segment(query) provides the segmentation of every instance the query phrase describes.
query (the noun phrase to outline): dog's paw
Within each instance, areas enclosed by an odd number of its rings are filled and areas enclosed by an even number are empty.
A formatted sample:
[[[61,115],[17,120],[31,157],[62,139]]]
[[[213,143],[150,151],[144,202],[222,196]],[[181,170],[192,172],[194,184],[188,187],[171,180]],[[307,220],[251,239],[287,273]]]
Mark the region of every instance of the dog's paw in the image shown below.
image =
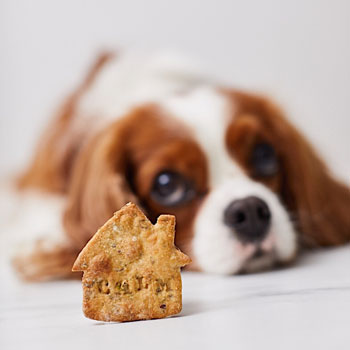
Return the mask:
[[[14,269],[22,280],[29,281],[44,281],[63,278],[73,278],[79,275],[71,273],[72,266],[79,252],[69,244],[66,242],[55,242],[48,239],[40,239],[32,243],[23,245],[15,254],[12,259],[12,264]]]

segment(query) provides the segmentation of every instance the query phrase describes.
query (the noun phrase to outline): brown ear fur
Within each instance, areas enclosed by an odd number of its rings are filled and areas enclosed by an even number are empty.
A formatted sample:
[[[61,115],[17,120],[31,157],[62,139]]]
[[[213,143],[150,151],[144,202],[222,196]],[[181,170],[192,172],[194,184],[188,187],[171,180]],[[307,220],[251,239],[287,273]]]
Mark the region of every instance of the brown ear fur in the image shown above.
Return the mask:
[[[326,166],[318,156],[313,149],[297,131],[293,131],[290,136],[292,142],[286,142],[289,146],[284,149],[286,156],[283,158],[284,174],[285,183],[283,185],[282,196],[292,210],[296,210],[301,233],[302,233],[301,240],[304,245],[310,247],[339,245],[350,241],[350,189],[334,178]]]
[[[233,97],[238,110],[237,114],[250,113],[258,116],[263,123],[279,155],[282,165],[282,172],[280,176],[280,195],[282,202],[286,205],[292,216],[292,219],[296,219],[296,225],[301,234],[301,243],[306,247],[339,245],[350,241],[350,189],[332,176],[329,170],[306,139],[287,121],[280,110],[267,99],[234,91],[228,93]]]
[[[50,123],[42,135],[32,162],[27,170],[18,180],[18,188],[36,187],[47,191],[65,193],[68,185],[72,164],[82,140],[81,135],[71,134],[71,129],[72,121],[75,116],[76,106],[81,96],[90,86],[105,63],[115,55],[106,52],[99,55],[89,70],[85,78],[76,91],[69,96],[58,112],[56,116]]]
[[[82,248],[83,246],[103,223],[112,216],[114,212],[129,201],[137,202],[129,187],[125,175],[128,169],[125,138],[128,137],[124,127],[123,121],[114,124],[105,129],[89,142],[80,153],[74,167],[69,189],[66,209],[64,215],[64,226],[68,234],[77,247]]]

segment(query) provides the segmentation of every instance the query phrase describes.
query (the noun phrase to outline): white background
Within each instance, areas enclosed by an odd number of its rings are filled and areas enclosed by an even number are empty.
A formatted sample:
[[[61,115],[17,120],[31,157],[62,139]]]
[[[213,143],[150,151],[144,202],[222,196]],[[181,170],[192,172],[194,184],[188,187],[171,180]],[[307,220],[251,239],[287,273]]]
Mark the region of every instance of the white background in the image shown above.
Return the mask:
[[[349,112],[350,90],[350,1],[331,0],[249,1],[200,1],[180,0],[172,1],[158,0],[90,1],[62,0],[58,1],[36,0],[26,1],[0,0],[0,173],[8,173],[21,166],[27,161],[40,131],[52,112],[66,93],[72,89],[98,49],[109,47],[174,48],[200,59],[219,80],[235,86],[261,91],[276,98],[286,109],[290,117],[308,136],[326,158],[333,171],[350,183],[350,143],[349,139],[350,123]]]

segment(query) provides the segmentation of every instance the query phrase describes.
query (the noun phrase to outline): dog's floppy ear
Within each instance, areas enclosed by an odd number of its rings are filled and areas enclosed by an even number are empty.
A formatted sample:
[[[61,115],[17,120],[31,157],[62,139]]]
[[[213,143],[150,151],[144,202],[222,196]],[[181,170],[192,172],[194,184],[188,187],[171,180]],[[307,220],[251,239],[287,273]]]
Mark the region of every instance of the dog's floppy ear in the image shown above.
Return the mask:
[[[72,127],[76,119],[77,106],[81,98],[94,82],[105,65],[108,62],[116,55],[109,52],[102,52],[96,59],[89,69],[86,76],[77,88],[64,102],[57,112],[57,115],[51,121],[42,135],[36,151],[33,160],[27,170],[18,178],[17,184],[20,189],[32,187],[38,188],[45,191],[60,193],[66,192],[70,176],[70,169],[80,145],[84,138],[84,132],[77,132],[76,128]]]
[[[295,210],[300,227],[302,244],[303,243],[307,246],[327,246],[343,244],[350,241],[350,189],[334,178],[326,166],[317,155],[312,148],[298,132],[294,131],[292,135],[292,141],[289,145],[288,155],[284,159],[284,176],[286,183],[283,187],[282,195],[289,204]]]
[[[292,214],[296,215],[296,225],[300,232],[302,245],[310,247],[340,245],[350,241],[350,189],[335,178],[313,148],[300,133],[285,120],[283,116],[277,116],[277,132],[280,136],[278,143],[281,151],[282,175],[281,197],[288,207]]]
[[[127,130],[122,120],[109,126],[103,130],[84,147],[79,155],[73,170],[72,178],[69,188],[67,205],[64,215],[64,226],[67,233],[75,244],[80,248],[85,244],[102,224],[108,219],[122,206],[130,201],[137,202],[126,179],[126,174],[128,168],[126,144]]]

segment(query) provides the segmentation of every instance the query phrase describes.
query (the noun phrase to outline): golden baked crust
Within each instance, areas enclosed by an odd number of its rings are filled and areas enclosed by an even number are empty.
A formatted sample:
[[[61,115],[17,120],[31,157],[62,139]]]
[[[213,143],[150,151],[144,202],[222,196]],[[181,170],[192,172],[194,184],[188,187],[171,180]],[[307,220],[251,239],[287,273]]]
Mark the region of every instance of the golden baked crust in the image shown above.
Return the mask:
[[[174,245],[174,235],[175,217],[171,215],[160,215],[155,226],[151,223],[135,204],[129,203],[122,208],[100,228],[80,253],[71,270],[76,271],[83,271],[83,310],[86,317],[97,320],[106,321],[126,321],[146,319],[161,318],[179,313],[182,307],[182,289],[180,268],[191,262],[190,258],[178,250]]]

